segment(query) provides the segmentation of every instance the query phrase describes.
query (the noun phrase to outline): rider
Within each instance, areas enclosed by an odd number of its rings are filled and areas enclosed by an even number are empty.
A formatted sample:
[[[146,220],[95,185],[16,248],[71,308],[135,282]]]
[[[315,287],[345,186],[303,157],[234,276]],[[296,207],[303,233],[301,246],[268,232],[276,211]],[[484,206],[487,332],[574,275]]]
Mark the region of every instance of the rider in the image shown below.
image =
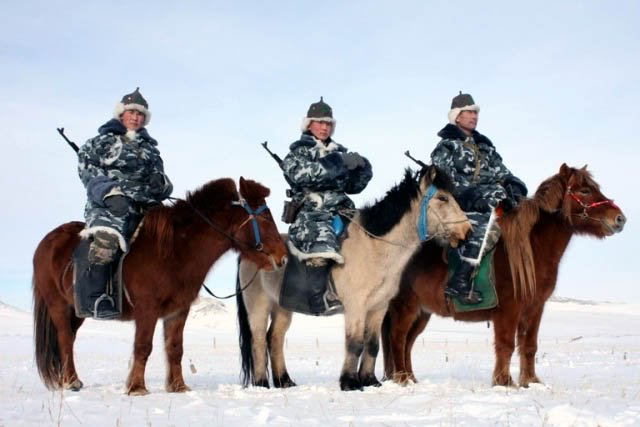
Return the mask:
[[[91,264],[103,265],[113,262],[118,249],[127,252],[128,241],[144,213],[151,207],[160,203],[171,194],[173,187],[165,173],[156,140],[151,137],[144,126],[149,123],[151,115],[146,101],[137,88],[134,92],[125,95],[115,108],[114,117],[99,128],[97,136],[88,140],[78,151],[79,161],[78,170],[80,178],[86,188],[88,200],[85,209],[86,228],[82,232],[82,237],[91,239],[88,256]]]
[[[338,235],[343,227],[340,211],[354,209],[354,202],[346,195],[360,193],[366,186],[372,177],[372,167],[367,159],[337,143],[332,138],[336,124],[331,108],[321,97],[319,102],[311,104],[302,124],[302,134],[299,140],[291,144],[290,151],[281,164],[285,176],[292,186],[292,200],[301,206],[294,221],[289,229],[289,247],[293,255],[306,263],[310,272],[315,269],[326,270],[333,263],[341,264],[345,261],[339,251]],[[311,310],[318,314],[325,312],[326,308],[323,297],[326,291],[326,274],[323,280],[310,280],[311,294],[309,301]],[[308,277],[323,277],[312,273]]]
[[[475,103],[471,95],[461,93],[452,99],[451,109],[448,114],[449,123],[438,134],[442,139],[431,154],[432,163],[447,173],[454,182],[454,195],[473,226],[471,233],[457,250],[462,262],[460,267],[449,280],[444,294],[458,298],[464,304],[479,304],[482,300],[482,294],[472,286],[471,280],[472,274],[484,255],[493,248],[500,235],[500,230],[496,221],[495,209],[500,201],[505,211],[513,209],[521,199],[527,195],[526,185],[505,167],[492,142],[485,136],[476,131],[480,108]]]

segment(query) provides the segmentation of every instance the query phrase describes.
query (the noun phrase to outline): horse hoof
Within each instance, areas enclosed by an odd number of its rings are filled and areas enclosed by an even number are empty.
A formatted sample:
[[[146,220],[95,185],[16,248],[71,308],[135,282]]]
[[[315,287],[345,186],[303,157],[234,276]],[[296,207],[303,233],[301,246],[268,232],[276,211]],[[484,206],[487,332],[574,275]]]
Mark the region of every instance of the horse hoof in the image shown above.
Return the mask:
[[[182,384],[178,386],[167,387],[167,392],[180,393],[188,392],[191,391],[191,388],[185,384]]]
[[[378,381],[376,377],[373,375],[364,378],[361,382],[363,387],[367,387],[371,386],[375,387],[379,387],[382,385],[380,381]]]
[[[68,390],[76,392],[81,390],[80,389],[83,387],[83,382],[78,379],[75,380],[69,383],[65,384],[64,388]]]
[[[274,378],[274,387],[279,388],[285,388],[294,387],[298,385],[290,378],[288,374],[284,374],[279,378]]]
[[[340,387],[342,391],[351,391],[356,390],[363,391],[363,387],[361,382],[356,377],[345,375],[340,378]]]
[[[253,386],[256,387],[270,388],[269,382],[268,379],[260,379],[262,380],[257,380],[253,382]]]
[[[144,387],[138,387],[134,388],[130,388],[127,393],[130,396],[143,396],[149,394],[149,391]]]

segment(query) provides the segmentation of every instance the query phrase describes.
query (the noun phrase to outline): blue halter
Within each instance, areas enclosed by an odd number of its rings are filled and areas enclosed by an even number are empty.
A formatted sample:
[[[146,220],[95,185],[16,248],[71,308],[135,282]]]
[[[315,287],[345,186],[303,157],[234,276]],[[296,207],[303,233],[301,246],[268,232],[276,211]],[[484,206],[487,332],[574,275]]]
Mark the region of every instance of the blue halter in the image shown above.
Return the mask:
[[[263,205],[254,210],[251,208],[245,199],[241,198],[240,201],[233,203],[240,205],[249,215],[249,219],[251,222],[254,234],[255,240],[255,246],[258,251],[262,249],[261,237],[258,224],[257,217],[268,208],[266,204]]]
[[[427,190],[426,194],[423,198],[421,204],[420,211],[420,215],[418,225],[418,234],[421,241],[425,241],[428,239],[427,212],[428,204],[435,194],[437,190],[435,186],[432,183]]]

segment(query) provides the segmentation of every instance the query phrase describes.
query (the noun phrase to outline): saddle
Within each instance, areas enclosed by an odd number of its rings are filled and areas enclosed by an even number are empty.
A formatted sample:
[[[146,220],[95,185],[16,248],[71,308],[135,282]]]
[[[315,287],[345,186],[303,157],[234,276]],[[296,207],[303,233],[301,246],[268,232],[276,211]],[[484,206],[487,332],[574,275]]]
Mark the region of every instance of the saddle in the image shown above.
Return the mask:
[[[122,296],[124,288],[122,278],[122,265],[125,257],[122,251],[118,250],[115,260],[108,264],[101,265],[91,264],[88,260],[88,255],[91,239],[81,239],[73,254],[73,264],[74,268],[73,283],[75,313],[77,317],[85,318],[90,317],[97,319],[111,319],[119,317],[122,313]]]
[[[454,308],[455,312],[465,312],[489,309],[496,307],[498,303],[497,293],[495,287],[495,273],[493,263],[493,259],[495,247],[484,255],[474,275],[472,275],[473,287],[481,292],[483,298],[482,302],[475,304],[464,304],[454,297],[450,297],[454,303]],[[461,264],[457,251],[449,249],[448,254],[448,277],[451,277]]]

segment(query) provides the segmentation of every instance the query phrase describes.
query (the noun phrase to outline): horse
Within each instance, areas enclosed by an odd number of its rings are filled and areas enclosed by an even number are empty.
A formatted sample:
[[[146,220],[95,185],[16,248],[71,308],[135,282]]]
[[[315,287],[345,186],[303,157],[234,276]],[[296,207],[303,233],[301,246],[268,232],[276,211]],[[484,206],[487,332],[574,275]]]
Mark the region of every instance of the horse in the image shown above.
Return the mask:
[[[229,250],[238,251],[247,259],[266,270],[278,268],[286,262],[286,246],[265,203],[270,190],[258,183],[241,177],[238,190],[234,181],[228,178],[210,181],[172,206],[160,205],[148,211],[124,261],[122,273],[127,296],[120,321],[135,321],[135,340],[133,350],[133,362],[126,383],[126,392],[130,395],[143,395],[148,393],[144,378],[146,362],[152,350],[152,340],[158,319],[163,319],[164,341],[167,361],[166,390],[170,392],[185,392],[191,390],[184,382],[181,365],[183,353],[183,331],[191,304],[197,296],[206,274],[223,253]],[[49,232],[42,240],[35,251],[33,281],[35,359],[40,377],[47,388],[79,390],[83,385],[75,369],[73,351],[76,334],[85,319],[76,317],[74,309],[72,253],[80,240],[79,233],[84,229],[84,223],[75,221],[64,224]]]
[[[447,265],[441,249],[426,243],[409,262],[401,280],[400,290],[390,304],[382,326],[382,338],[385,378],[403,385],[416,380],[411,361],[411,351],[417,337],[425,329],[432,314],[462,321],[492,321],[494,328],[495,365],[492,377],[492,385],[515,386],[509,367],[517,343],[520,360],[519,386],[525,387],[541,382],[535,371],[538,333],[545,303],[555,290],[560,261],[573,235],[587,235],[602,239],[622,231],[626,220],[619,207],[601,193],[598,185],[586,168],[572,168],[563,163],[558,173],[542,182],[532,199],[524,199],[515,210],[503,216],[499,221],[503,233],[494,252],[495,286],[499,304],[491,309],[456,313],[450,300],[446,300],[443,292],[447,282]]]
[[[418,181],[407,169],[403,181],[389,191],[383,199],[372,205],[355,212],[347,228],[341,251],[345,261],[343,265],[334,265],[331,272],[337,295],[344,307],[345,325],[345,357],[339,381],[342,390],[361,390],[366,386],[379,386],[374,370],[379,344],[379,330],[388,302],[397,291],[401,270],[422,241],[416,230],[420,228],[439,244],[456,246],[470,229],[470,223],[449,191],[451,184],[442,173],[431,166],[422,170]],[[273,272],[263,271],[249,259],[241,255],[239,259],[237,287],[245,292],[237,294],[237,306],[240,329],[240,341],[243,385],[247,386],[251,382],[254,386],[269,387],[267,368],[267,350],[271,361],[274,387],[288,387],[295,386],[287,371],[283,351],[284,338],[291,322],[292,312],[280,307],[278,301],[285,269]]]

